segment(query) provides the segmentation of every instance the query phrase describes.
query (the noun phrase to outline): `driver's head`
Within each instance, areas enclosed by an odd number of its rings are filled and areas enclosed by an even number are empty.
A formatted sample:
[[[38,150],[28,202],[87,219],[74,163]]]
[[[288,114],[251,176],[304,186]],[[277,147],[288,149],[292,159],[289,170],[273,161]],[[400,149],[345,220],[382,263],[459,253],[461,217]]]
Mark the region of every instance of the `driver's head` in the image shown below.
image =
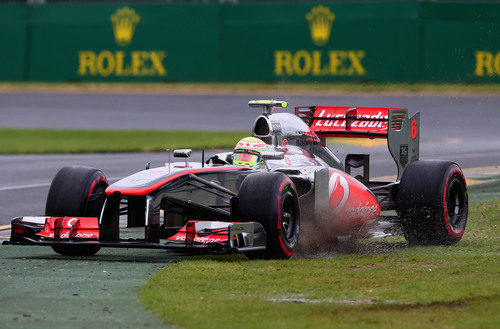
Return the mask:
[[[241,165],[249,167],[255,169],[259,168],[263,161],[261,156],[261,152],[269,151],[269,146],[258,138],[252,137],[247,137],[240,140],[237,144],[233,152],[233,164]]]

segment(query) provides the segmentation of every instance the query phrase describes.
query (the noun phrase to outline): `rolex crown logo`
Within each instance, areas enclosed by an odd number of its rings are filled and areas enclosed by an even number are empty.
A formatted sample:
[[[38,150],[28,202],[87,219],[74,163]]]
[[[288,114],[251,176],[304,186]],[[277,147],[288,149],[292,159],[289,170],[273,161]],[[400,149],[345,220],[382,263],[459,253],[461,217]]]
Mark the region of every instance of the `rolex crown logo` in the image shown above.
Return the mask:
[[[324,45],[328,42],[330,35],[332,24],[335,18],[335,14],[331,12],[329,8],[319,5],[319,6],[312,8],[310,12],[306,14],[306,18],[309,24],[310,31],[312,40],[316,45],[320,46]]]
[[[117,10],[111,17],[111,21],[113,25],[113,30],[115,38],[116,43],[121,46],[125,46],[129,44],[132,40],[135,29],[136,24],[140,21],[140,16],[136,14],[135,10],[128,7],[124,7]]]

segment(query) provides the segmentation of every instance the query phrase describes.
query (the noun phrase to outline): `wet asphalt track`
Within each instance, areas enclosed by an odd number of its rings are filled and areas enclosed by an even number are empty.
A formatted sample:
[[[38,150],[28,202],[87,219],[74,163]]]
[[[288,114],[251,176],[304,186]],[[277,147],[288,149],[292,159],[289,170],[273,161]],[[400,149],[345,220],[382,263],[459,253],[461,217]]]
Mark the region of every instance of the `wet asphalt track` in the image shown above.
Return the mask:
[[[146,129],[239,130],[250,129],[259,112],[245,106],[249,99],[269,98],[286,99],[292,105],[339,105],[408,107],[411,114],[421,111],[421,159],[440,158],[455,161],[464,168],[500,165],[500,96],[454,97],[420,96],[301,96],[265,95],[139,95],[107,94],[0,94],[0,127],[76,128],[87,129]],[[110,179],[122,177],[144,168],[145,164],[151,160],[153,166],[162,166],[168,157],[162,153],[131,154],[47,155],[0,156],[0,225],[8,224],[13,216],[43,215],[45,199],[51,180],[60,167],[76,164],[91,166],[103,170]],[[395,167],[385,147],[368,148],[333,145],[334,152],[343,160],[346,153],[371,153],[372,177],[394,174]],[[198,152],[192,159],[200,159]]]

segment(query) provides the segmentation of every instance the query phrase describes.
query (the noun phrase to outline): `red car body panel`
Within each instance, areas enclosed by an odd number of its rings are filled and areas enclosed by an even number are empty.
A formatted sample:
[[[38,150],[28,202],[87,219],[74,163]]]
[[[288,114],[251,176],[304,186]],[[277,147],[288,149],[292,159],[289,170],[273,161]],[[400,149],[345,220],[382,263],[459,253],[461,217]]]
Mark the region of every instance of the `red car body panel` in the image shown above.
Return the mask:
[[[331,170],[329,173],[329,200],[328,204],[329,210],[329,219],[334,227],[342,231],[346,231],[355,227],[361,226],[366,222],[378,216],[381,210],[380,206],[375,197],[365,186],[351,176],[339,170]]]
[[[190,221],[185,225],[174,235],[168,238],[167,240],[172,241],[176,241],[190,243],[226,243],[228,240],[228,222],[209,222],[209,224],[221,227],[212,232],[208,234],[201,234],[196,231],[196,223],[202,223],[202,221]]]
[[[90,217],[51,217],[46,219],[44,229],[36,235],[47,238],[74,239],[99,239],[99,227],[98,218]]]
[[[357,107],[320,106],[316,106],[312,109],[305,110],[297,108],[296,113],[301,117],[310,120],[310,130],[322,137],[334,137],[375,138],[387,138],[389,117],[389,109],[399,109],[397,108]]]

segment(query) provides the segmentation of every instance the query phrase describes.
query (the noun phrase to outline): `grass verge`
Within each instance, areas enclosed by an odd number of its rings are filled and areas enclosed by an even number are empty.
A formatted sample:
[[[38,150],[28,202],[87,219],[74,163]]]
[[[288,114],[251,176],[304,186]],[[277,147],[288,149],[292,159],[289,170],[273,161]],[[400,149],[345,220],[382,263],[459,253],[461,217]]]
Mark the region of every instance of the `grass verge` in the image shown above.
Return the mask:
[[[353,242],[355,253],[336,253],[332,258],[310,259],[294,259],[286,261],[247,261],[244,256],[227,256],[190,259],[164,269],[153,276],[139,292],[140,299],[164,321],[185,328],[407,328],[437,327],[442,328],[496,328],[500,320],[498,310],[500,306],[499,265],[499,242],[500,200],[471,206],[467,233],[460,243],[451,247],[410,247],[399,237],[365,240]]]
[[[296,83],[292,82],[258,83],[139,83],[55,83],[31,82],[9,83],[0,83],[0,92],[83,92],[112,93],[131,92],[146,93],[150,92],[155,93],[217,93],[221,94],[239,92],[244,93],[255,92],[269,94],[298,93],[300,94],[329,93],[423,93],[436,94],[449,93],[464,94],[487,93],[491,94],[500,93],[500,84],[496,83],[482,84],[448,83],[364,83],[357,82],[349,83]]]
[[[52,153],[82,153],[115,152],[156,151],[179,148],[205,149],[226,148],[232,148],[239,139],[247,136],[250,132],[240,131],[158,131],[133,130],[129,131],[91,130],[63,130],[41,129],[0,129],[0,154]]]

